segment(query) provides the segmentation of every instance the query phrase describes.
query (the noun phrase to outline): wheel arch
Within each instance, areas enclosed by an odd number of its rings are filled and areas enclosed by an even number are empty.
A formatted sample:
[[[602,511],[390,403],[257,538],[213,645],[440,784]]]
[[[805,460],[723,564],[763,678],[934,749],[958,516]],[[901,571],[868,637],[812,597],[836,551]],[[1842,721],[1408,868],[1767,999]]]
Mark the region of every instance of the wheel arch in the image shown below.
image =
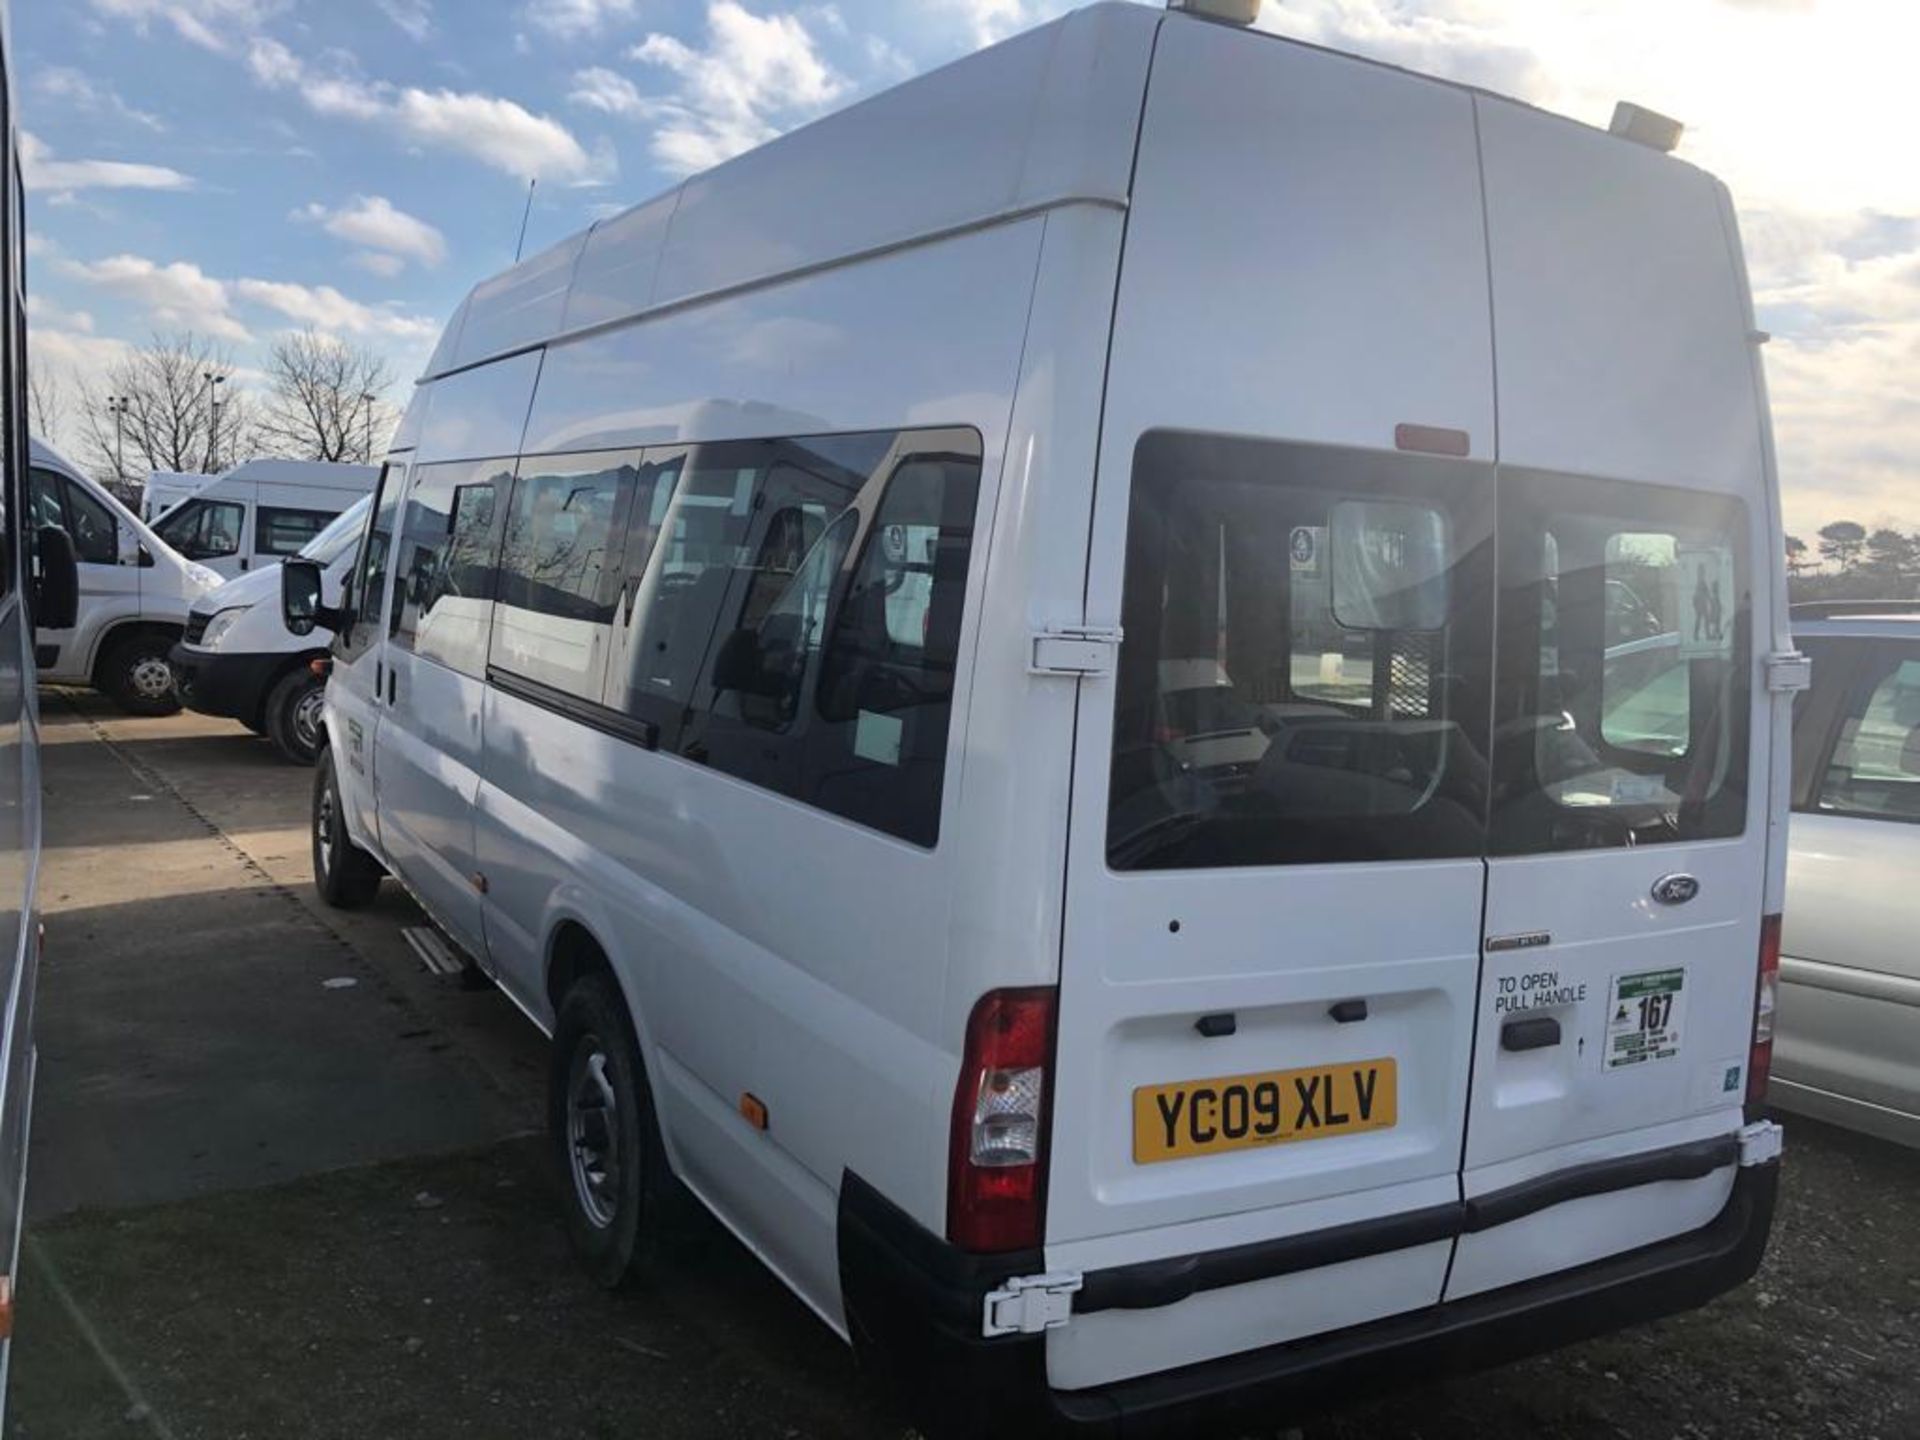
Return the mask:
[[[330,651],[325,648],[312,648],[291,653],[271,671],[265,682],[261,687],[253,718],[257,723],[264,724],[268,702],[277,686],[290,672],[308,667],[314,660],[329,657]]]
[[[116,648],[126,640],[142,634],[151,634],[169,646],[179,641],[184,634],[184,625],[131,616],[104,624],[93,638],[92,649],[85,670],[89,683],[97,687],[100,683],[103,666]]]

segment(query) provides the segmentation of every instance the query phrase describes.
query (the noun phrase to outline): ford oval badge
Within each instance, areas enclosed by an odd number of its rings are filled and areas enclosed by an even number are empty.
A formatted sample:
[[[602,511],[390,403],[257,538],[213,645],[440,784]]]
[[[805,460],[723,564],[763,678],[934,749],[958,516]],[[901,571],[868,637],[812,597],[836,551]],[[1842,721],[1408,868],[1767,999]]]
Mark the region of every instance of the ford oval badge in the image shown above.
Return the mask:
[[[1696,877],[1685,873],[1675,873],[1663,877],[1656,881],[1652,888],[1653,898],[1661,904],[1672,906],[1684,904],[1694,899],[1700,892],[1700,883]]]

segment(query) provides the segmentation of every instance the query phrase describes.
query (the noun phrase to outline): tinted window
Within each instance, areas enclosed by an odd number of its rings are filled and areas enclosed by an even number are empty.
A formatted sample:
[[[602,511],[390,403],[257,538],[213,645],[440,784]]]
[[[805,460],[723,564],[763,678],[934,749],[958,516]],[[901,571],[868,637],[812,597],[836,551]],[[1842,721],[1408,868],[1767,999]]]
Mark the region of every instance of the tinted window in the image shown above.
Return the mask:
[[[1842,715],[1835,746],[1822,775],[1814,808],[1820,811],[1875,818],[1920,821],[1920,657],[1909,647],[1886,644],[1866,647],[1867,669]]]
[[[923,846],[937,841],[960,627],[979,484],[979,441],[970,430],[833,437],[702,448],[691,455],[680,493],[703,503],[675,506],[655,548],[654,574],[698,572],[668,600],[673,626],[639,654],[674,657],[678,646],[706,649],[706,660],[694,666],[681,753],[714,768]],[[699,620],[718,611],[719,626],[702,645]],[[679,687],[686,671],[669,666],[663,682]]]
[[[35,529],[48,528],[65,528],[66,522],[60,494],[62,486],[61,477],[48,470],[35,468],[30,471],[30,502],[32,513],[32,524]]]
[[[69,528],[79,560],[90,563],[117,564],[119,557],[119,536],[117,519],[109,508],[79,486],[69,481],[63,483]]]
[[[334,512],[263,506],[256,511],[255,554],[282,557],[300,553],[306,545],[322,532],[335,517]]]
[[[1750,604],[1744,507],[1732,500],[1647,485],[1509,473],[1502,475],[1500,673],[1494,758],[1493,851],[1514,853],[1735,835],[1744,829],[1749,715]]]
[[[627,453],[524,461],[514,485],[501,553],[498,601],[494,614],[491,662],[500,669],[596,704],[602,700],[614,619],[625,607],[622,566],[632,507],[643,482],[637,455]],[[642,509],[652,507],[653,474],[648,472]]]
[[[162,518],[155,527],[155,534],[190,560],[218,559],[239,553],[246,512],[240,503],[192,498]]]
[[[1145,436],[1136,453],[1129,520],[1108,830],[1108,862],[1116,869],[1212,867],[1480,854],[1483,842],[1492,476],[1482,469],[1410,457],[1166,434]]]
[[[413,474],[395,547],[395,582],[391,634],[396,645],[471,675],[484,674],[494,555],[497,549],[502,502],[511,474],[496,461],[417,467]]]
[[[340,648],[349,659],[381,635],[386,613],[386,584],[392,540],[406,472],[404,466],[384,468],[372,518],[345,604],[356,616]]]

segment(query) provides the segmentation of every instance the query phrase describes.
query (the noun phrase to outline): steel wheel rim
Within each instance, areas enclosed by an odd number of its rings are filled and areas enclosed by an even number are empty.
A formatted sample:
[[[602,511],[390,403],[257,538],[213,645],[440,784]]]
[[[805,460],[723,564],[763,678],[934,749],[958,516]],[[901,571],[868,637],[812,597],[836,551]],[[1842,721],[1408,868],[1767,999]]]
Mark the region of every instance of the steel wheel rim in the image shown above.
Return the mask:
[[[162,657],[149,655],[141,658],[134,663],[129,672],[129,681],[136,694],[145,699],[156,700],[162,699],[171,693],[174,687],[174,677],[168,662]]]
[[[335,806],[334,786],[330,782],[322,786],[318,798],[315,820],[315,839],[323,878],[332,871],[333,839],[332,834]]]
[[[296,744],[309,753],[317,752],[323,727],[324,687],[315,686],[304,692],[293,709],[291,729]]]
[[[569,1068],[566,1125],[567,1150],[576,1199],[584,1216],[597,1229],[609,1229],[617,1214],[621,1168],[618,1103],[608,1072],[609,1059],[599,1038],[589,1032],[577,1042]]]

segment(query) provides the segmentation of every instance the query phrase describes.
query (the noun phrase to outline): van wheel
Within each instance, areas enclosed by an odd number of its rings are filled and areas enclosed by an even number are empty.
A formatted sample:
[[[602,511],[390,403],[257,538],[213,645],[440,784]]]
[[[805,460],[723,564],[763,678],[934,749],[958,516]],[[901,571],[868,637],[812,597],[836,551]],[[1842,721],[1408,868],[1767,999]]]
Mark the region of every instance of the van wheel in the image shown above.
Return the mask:
[[[312,851],[316,886],[323,901],[333,908],[361,909],[375,899],[383,872],[377,861],[351,841],[346,828],[343,807],[330,751],[324,751],[317,762],[312,812]]]
[[[143,716],[172,715],[182,707],[168,656],[172,641],[158,632],[140,632],[115,641],[102,659],[95,684],[126,713]]]
[[[283,757],[295,764],[312,765],[325,741],[323,718],[325,682],[303,666],[294,669],[280,679],[269,693],[265,709],[266,733]]]
[[[613,1290],[650,1269],[660,1228],[659,1194],[667,1177],[653,1102],[625,999],[611,975],[592,972],[571,986],[560,1005],[551,1057],[549,1084],[549,1133],[563,1193],[569,1238],[578,1259],[595,1284]]]

